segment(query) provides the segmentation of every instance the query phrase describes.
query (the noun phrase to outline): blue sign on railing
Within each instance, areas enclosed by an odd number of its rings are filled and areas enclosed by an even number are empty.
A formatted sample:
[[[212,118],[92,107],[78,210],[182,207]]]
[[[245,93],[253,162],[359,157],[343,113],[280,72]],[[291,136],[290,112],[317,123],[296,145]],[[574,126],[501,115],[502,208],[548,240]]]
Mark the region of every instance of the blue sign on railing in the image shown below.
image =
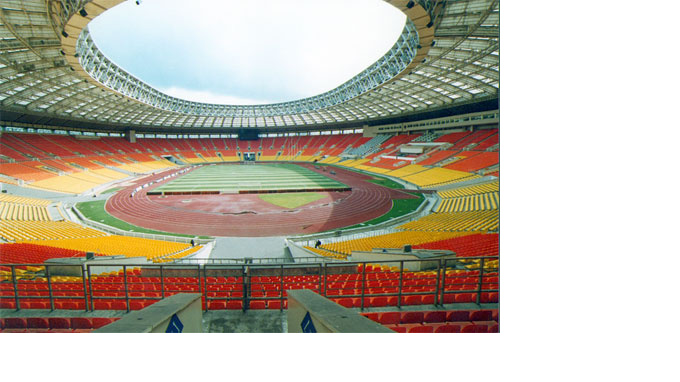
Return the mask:
[[[183,328],[184,326],[177,316],[177,314],[174,314],[171,319],[169,324],[166,330],[166,333],[182,333]]]
[[[317,332],[314,326],[309,312],[307,312],[301,323],[302,332],[305,333],[315,333]]]

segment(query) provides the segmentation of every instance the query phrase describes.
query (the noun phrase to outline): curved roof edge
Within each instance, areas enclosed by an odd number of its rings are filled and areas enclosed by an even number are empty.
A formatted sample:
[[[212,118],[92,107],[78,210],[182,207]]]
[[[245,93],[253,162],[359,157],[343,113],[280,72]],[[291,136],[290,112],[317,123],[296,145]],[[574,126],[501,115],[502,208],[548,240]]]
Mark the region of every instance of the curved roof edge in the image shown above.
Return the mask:
[[[82,131],[111,132],[121,132],[132,130],[139,132],[176,134],[206,134],[237,133],[242,128],[236,127],[228,129],[220,128],[184,128],[180,126],[175,128],[96,123],[86,119],[68,119],[18,110],[4,109],[0,108],[0,125],[9,126],[16,124],[27,125],[38,127],[68,129]],[[438,118],[499,109],[499,97],[491,97],[483,100],[476,100],[472,102],[449,105],[443,108],[388,117],[367,121],[361,121],[350,123],[339,123],[323,125],[305,126],[297,126],[261,129],[261,132],[272,133],[298,131],[317,131],[351,129],[390,124],[411,122]]]

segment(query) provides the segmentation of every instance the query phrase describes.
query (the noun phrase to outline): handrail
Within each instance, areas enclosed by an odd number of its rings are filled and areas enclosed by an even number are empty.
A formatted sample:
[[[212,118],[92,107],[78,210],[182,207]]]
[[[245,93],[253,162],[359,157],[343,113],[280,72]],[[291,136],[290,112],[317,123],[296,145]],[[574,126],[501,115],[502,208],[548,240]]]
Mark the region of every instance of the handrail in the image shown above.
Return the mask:
[[[166,235],[162,234],[151,234],[131,231],[127,231],[120,229],[101,223],[93,221],[85,217],[78,209],[75,205],[71,207],[71,209],[81,221],[82,224],[95,228],[108,233],[124,236],[135,237],[183,243],[191,243],[192,239],[197,244],[203,245],[214,241],[214,239],[202,239],[198,238],[174,236],[170,234]]]
[[[373,297],[386,297],[385,306],[394,306],[398,309],[411,303],[410,296],[418,296],[419,304],[439,306],[461,302],[480,304],[497,302],[500,267],[488,262],[498,260],[500,256],[481,256],[477,257],[447,258],[424,260],[380,260],[381,265],[369,270],[374,262],[356,261],[312,263],[279,264],[125,264],[104,262],[93,264],[0,264],[0,268],[10,268],[11,280],[6,275],[0,279],[0,284],[12,286],[3,288],[2,308],[23,309],[22,305],[37,299],[43,309],[63,309],[62,300],[83,301],[71,309],[90,311],[103,308],[94,302],[125,302],[115,307],[129,311],[177,292],[202,293],[205,311],[214,305],[210,302],[225,302],[220,309],[226,309],[229,302],[239,302],[238,309],[248,310],[254,301],[279,301],[276,307],[282,311],[287,301],[285,293],[286,289],[311,289],[330,299],[349,299],[353,306],[362,310],[373,305]],[[69,296],[57,285],[65,283],[54,279],[57,267],[72,267],[80,276],[71,276],[79,281],[70,280]],[[424,262],[436,265],[425,271],[409,271],[407,267]],[[94,271],[113,268],[123,271],[121,276],[97,275]],[[35,267],[30,275],[19,268],[28,266]],[[130,274],[129,268],[139,269],[139,274]],[[22,278],[35,278],[36,274],[44,280],[27,280]],[[80,290],[72,289],[79,284],[83,284]],[[357,282],[361,289],[357,295]],[[107,304],[104,308],[115,309]],[[15,301],[13,306],[7,300]],[[264,303],[257,303],[262,309]]]

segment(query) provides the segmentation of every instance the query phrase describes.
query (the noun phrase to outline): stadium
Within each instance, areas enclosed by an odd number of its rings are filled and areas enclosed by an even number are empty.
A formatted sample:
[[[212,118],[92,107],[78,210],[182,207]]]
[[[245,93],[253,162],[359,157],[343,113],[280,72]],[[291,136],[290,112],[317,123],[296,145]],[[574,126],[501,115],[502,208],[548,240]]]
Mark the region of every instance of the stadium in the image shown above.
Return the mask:
[[[400,35],[383,56],[337,88],[310,97],[262,105],[235,105],[189,101],[162,92],[120,67],[100,50],[87,25],[126,0],[2,0],[0,11],[0,186],[0,329],[3,333],[166,332],[499,333],[500,279],[499,1],[495,0],[384,0],[407,17]]]

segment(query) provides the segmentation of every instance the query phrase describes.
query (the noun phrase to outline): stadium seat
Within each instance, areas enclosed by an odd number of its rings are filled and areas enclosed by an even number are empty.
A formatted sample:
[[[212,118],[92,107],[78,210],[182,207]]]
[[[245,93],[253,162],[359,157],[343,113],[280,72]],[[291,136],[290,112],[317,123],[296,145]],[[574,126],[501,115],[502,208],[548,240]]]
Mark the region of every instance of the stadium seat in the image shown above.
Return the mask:
[[[441,323],[446,322],[446,312],[444,311],[432,311],[430,312],[426,312],[424,313],[423,322],[426,323]]]
[[[388,298],[384,296],[379,296],[381,297],[373,297],[369,299],[368,304],[369,307],[383,307],[388,305]]]
[[[118,320],[120,318],[115,318],[97,317],[93,317],[92,320],[92,325],[93,329],[97,329],[107,325],[113,322]]]
[[[211,310],[223,310],[227,309],[227,301],[223,300],[215,300],[213,301],[209,301],[208,304],[208,309]]]
[[[111,303],[103,301],[95,301],[93,305],[94,310],[110,310],[111,308]]]
[[[380,313],[378,320],[378,322],[382,324],[383,325],[396,325],[400,324],[401,316],[400,312],[383,312],[385,313]]]
[[[26,319],[27,328],[30,329],[41,329],[48,330],[49,328],[49,323],[47,318],[37,317],[31,317]]]
[[[128,310],[127,305],[125,301],[118,300],[111,302],[111,310]]]
[[[422,297],[419,295],[413,295],[409,296],[403,296],[402,299],[402,305],[421,305],[422,303]]]
[[[434,331],[434,333],[457,333],[461,332],[461,327],[460,325],[446,324],[444,325],[438,326]]]
[[[280,310],[282,305],[281,304],[281,300],[268,300],[267,303],[267,309]]]
[[[49,317],[48,320],[50,331],[55,332],[72,332],[70,320],[68,318],[58,317]]]
[[[428,325],[418,325],[420,326],[415,326],[408,329],[407,333],[433,333],[433,327]]]
[[[337,303],[347,308],[352,308],[356,306],[354,301],[358,299],[348,298],[341,298],[336,300]]]
[[[226,309],[233,310],[242,310],[243,308],[243,302],[240,300],[230,300],[227,302]]]
[[[8,317],[3,319],[5,322],[3,326],[4,330],[11,329],[25,329],[29,326],[28,325],[25,318],[13,317]]]
[[[461,333],[487,333],[487,326],[483,325],[467,324],[461,329]]]
[[[401,313],[400,324],[410,324],[417,323],[419,324],[423,322],[424,314],[423,312],[415,312],[409,311],[407,312],[403,312]]]
[[[73,317],[70,321],[71,329],[93,329],[93,323],[91,319],[90,318],[82,317]]]
[[[474,322],[475,321],[492,321],[493,319],[492,313],[494,313],[490,310],[477,310],[479,311],[474,311],[470,312],[469,316],[469,320]]]
[[[265,301],[259,300],[254,300],[249,302],[249,308],[253,310],[266,309]]]
[[[401,333],[405,333],[407,332],[407,328],[396,325],[387,325],[386,327],[396,332]]]
[[[379,318],[379,313],[373,312],[371,313],[363,313],[362,315],[370,319],[375,322],[379,322],[378,316]]]
[[[450,311],[448,312],[446,317],[446,321],[451,322],[469,322],[470,320],[469,315],[469,311],[459,310],[461,311]]]

